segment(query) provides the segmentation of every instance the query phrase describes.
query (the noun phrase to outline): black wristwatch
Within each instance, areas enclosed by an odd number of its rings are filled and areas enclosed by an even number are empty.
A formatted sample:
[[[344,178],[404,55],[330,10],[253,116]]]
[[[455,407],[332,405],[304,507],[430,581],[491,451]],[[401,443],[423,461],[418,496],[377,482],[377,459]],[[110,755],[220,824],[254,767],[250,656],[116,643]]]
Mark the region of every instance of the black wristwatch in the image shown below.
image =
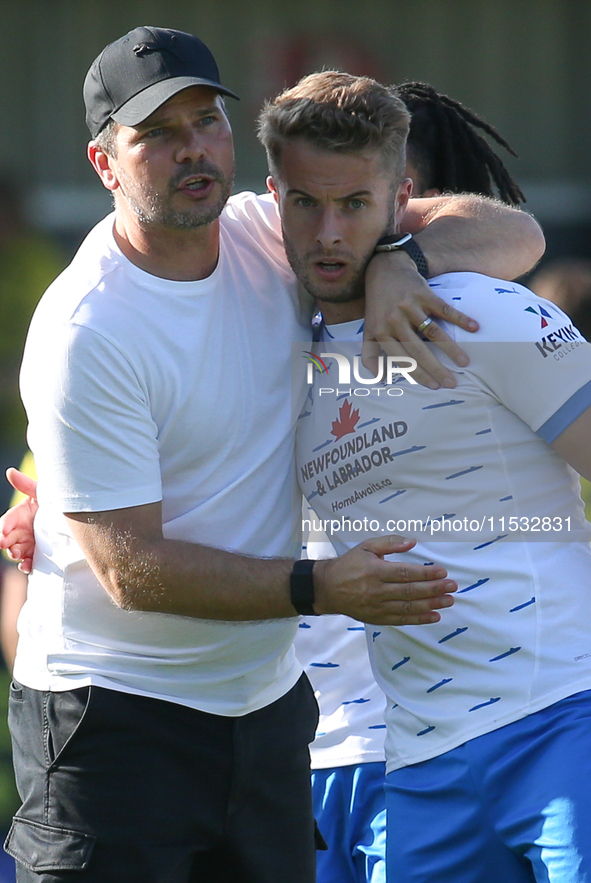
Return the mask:
[[[382,237],[378,242],[374,250],[375,253],[395,251],[401,249],[408,253],[416,265],[418,271],[423,278],[428,278],[429,274],[428,265],[426,258],[422,250],[410,232],[401,237],[397,234],[389,235]]]

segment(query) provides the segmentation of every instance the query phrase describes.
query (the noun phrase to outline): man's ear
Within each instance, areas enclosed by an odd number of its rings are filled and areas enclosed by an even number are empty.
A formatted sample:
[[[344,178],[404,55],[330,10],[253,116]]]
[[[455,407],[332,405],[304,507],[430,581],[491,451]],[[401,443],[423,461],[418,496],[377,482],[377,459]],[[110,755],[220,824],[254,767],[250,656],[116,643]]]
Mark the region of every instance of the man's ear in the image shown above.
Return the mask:
[[[88,159],[101,180],[104,187],[112,192],[119,187],[119,184],[113,160],[109,155],[99,148],[95,141],[91,141],[88,145],[87,150]]]
[[[266,184],[268,189],[273,195],[276,202],[278,203],[279,201],[278,191],[272,176],[268,176],[266,180]]]
[[[395,218],[397,227],[400,223],[412,194],[413,182],[411,178],[405,178],[399,185],[395,199]]]

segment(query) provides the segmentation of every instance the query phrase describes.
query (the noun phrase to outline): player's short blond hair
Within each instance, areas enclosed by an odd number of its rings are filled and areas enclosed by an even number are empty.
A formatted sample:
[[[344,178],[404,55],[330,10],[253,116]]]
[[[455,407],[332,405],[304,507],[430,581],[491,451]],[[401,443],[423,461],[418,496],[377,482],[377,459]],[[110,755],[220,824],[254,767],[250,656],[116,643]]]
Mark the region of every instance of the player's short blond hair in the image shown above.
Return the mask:
[[[404,104],[391,89],[368,77],[358,77],[342,72],[330,70],[307,75],[295,86],[282,92],[273,100],[265,103],[258,120],[258,138],[266,149],[270,173],[275,176],[280,171],[282,146],[285,142],[297,137],[305,138],[320,148],[345,153],[370,148],[380,151],[395,179],[402,180],[405,172],[405,146],[411,117]]]

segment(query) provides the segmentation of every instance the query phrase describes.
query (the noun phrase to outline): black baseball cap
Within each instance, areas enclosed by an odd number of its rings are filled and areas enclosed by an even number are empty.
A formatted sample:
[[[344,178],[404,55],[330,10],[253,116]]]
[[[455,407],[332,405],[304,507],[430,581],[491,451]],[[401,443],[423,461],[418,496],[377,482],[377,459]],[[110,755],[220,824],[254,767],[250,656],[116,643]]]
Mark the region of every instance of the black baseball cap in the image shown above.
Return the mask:
[[[83,91],[86,110],[86,121],[92,137],[96,137],[111,118],[124,125],[133,126],[139,124],[167,100],[181,90],[194,85],[208,86],[225,95],[238,98],[233,92],[221,85],[216,61],[207,46],[195,36],[181,31],[152,27],[138,27],[106,47],[93,63],[86,76]]]

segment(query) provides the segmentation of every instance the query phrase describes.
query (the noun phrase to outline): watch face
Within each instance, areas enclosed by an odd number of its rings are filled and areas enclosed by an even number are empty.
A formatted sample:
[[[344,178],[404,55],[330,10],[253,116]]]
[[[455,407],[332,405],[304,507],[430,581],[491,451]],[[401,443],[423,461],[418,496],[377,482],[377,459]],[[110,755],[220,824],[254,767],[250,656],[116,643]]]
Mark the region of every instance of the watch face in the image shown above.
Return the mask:
[[[412,233],[407,233],[401,237],[399,234],[388,235],[381,238],[377,243],[376,248],[380,248],[383,246],[389,246],[388,250],[395,250],[402,247],[407,242],[412,240]]]

